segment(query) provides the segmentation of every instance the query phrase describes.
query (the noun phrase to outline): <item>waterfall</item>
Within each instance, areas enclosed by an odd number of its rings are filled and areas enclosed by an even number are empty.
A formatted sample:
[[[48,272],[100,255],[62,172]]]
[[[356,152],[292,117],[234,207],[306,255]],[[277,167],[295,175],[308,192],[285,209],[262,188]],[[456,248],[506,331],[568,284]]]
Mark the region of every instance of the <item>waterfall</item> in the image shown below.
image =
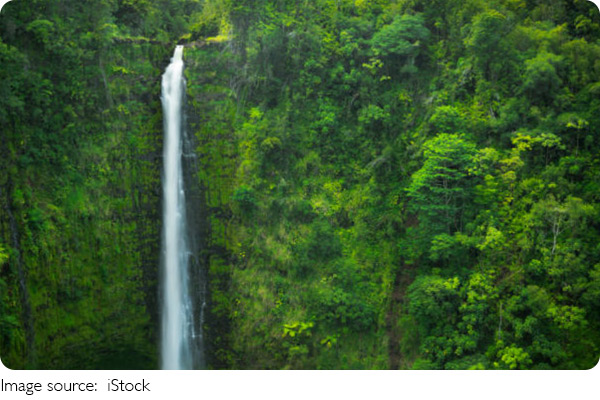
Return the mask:
[[[162,78],[162,103],[164,116],[163,183],[162,279],[162,326],[161,351],[162,369],[191,369],[203,367],[202,340],[202,330],[201,323],[204,299],[193,293],[193,276],[191,264],[195,256],[193,251],[192,240],[187,224],[185,179],[182,164],[186,139],[184,125],[184,109],[185,80],[183,74],[183,46],[177,46],[171,61]],[[194,322],[194,303],[202,304],[198,317],[199,321]]]

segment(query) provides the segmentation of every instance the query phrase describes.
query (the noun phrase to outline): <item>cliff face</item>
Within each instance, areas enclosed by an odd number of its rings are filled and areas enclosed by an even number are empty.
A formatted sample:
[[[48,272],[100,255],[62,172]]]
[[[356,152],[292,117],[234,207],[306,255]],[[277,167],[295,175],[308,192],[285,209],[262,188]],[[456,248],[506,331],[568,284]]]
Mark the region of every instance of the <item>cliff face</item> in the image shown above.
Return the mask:
[[[1,267],[2,307],[0,311],[2,360],[10,368],[154,368],[156,359],[157,277],[160,231],[160,152],[162,140],[162,117],[160,107],[160,74],[168,60],[169,49],[154,43],[127,43],[115,39],[118,27],[107,22],[110,10],[99,3],[96,10],[80,9],[74,4],[59,6],[52,2],[12,1],[3,8],[1,17],[2,97],[2,149],[0,183],[2,190],[1,236],[0,245],[9,258]]]
[[[231,203],[232,192],[235,186],[235,173],[238,162],[238,149],[234,125],[239,118],[238,104],[235,93],[230,87],[230,81],[235,72],[235,62],[227,47],[221,44],[205,44],[201,46],[190,45],[186,46],[185,53],[187,88],[187,112],[188,128],[194,141],[196,157],[195,166],[196,197],[189,204],[195,209],[198,243],[201,267],[207,291],[207,314],[203,323],[207,342],[207,361],[211,368],[227,368],[231,366],[225,355],[229,347],[230,323],[231,275],[234,259],[232,239],[233,233],[239,225],[234,218]]]

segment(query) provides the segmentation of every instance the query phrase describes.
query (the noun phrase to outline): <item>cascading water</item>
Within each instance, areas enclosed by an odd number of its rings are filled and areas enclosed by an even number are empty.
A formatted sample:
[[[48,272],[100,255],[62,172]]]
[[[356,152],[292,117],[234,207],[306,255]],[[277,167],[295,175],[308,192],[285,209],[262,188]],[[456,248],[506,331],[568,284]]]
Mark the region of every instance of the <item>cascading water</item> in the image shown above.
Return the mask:
[[[185,136],[183,107],[184,103],[185,81],[183,74],[183,46],[177,46],[172,59],[162,78],[162,102],[164,115],[163,186],[162,276],[162,336],[161,349],[162,369],[190,369],[203,367],[201,320],[203,311],[201,306],[199,323],[194,322],[194,304],[196,299],[192,296],[190,262],[194,257],[187,223],[186,212],[185,185],[182,163]]]

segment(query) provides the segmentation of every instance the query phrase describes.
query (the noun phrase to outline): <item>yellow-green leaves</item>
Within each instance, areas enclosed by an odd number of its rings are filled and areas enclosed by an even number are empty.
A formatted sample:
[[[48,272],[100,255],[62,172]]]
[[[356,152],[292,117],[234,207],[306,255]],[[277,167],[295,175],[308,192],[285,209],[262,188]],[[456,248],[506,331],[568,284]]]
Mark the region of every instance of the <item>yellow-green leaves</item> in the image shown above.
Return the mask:
[[[494,363],[494,367],[504,369],[504,368],[513,369],[526,369],[533,363],[528,353],[523,350],[522,348],[512,345],[502,349],[498,351],[498,356],[501,362]]]
[[[300,335],[311,336],[311,330],[314,326],[314,322],[306,322],[296,321],[291,323],[283,325],[283,332],[282,337],[291,336],[289,337],[293,338]]]

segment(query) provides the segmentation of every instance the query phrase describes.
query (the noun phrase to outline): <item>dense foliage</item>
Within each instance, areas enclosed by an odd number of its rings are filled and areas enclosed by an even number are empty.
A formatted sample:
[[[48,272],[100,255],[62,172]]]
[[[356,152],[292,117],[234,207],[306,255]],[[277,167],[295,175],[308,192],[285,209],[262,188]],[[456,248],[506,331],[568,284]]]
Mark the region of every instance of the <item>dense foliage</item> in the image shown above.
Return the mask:
[[[3,8],[0,20],[0,116],[2,144],[0,162],[0,351],[4,363],[14,368],[155,368],[157,355],[157,271],[159,259],[161,117],[158,82],[176,42],[185,43],[188,130],[194,134],[198,158],[196,176],[202,195],[195,205],[202,216],[202,259],[209,278],[208,357],[211,368],[492,369],[592,368],[600,354],[600,14],[592,3],[582,0],[395,0],[238,1],[224,0],[103,0],[85,1],[14,0]]]

